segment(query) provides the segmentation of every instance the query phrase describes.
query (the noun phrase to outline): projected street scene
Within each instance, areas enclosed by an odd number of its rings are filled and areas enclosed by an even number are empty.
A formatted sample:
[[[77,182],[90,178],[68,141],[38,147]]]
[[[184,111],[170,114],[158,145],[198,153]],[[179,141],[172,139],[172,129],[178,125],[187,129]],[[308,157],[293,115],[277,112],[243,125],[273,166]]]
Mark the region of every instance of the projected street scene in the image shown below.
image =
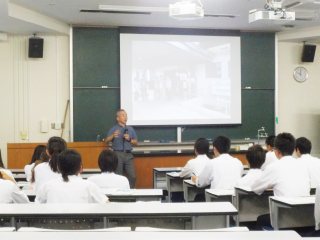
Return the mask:
[[[132,40],[127,48],[131,52],[126,58],[127,68],[121,61],[121,90],[121,104],[124,108],[129,109],[133,124],[139,125],[160,124],[209,124],[240,123],[241,117],[240,74],[240,51],[234,58],[235,44],[229,41],[209,41],[211,37],[201,37],[205,40],[189,39],[175,41],[162,39],[157,41],[156,37],[149,39]],[[237,65],[233,63],[237,59]]]

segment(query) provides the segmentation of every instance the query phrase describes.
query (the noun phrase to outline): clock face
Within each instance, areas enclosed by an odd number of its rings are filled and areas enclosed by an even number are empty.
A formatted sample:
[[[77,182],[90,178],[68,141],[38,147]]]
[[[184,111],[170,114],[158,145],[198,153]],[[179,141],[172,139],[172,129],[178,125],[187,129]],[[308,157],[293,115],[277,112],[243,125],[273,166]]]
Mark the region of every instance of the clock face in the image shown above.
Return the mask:
[[[299,66],[301,67],[296,67],[293,73],[293,75],[294,79],[298,82],[303,82],[307,80],[308,76],[308,72],[306,68]]]

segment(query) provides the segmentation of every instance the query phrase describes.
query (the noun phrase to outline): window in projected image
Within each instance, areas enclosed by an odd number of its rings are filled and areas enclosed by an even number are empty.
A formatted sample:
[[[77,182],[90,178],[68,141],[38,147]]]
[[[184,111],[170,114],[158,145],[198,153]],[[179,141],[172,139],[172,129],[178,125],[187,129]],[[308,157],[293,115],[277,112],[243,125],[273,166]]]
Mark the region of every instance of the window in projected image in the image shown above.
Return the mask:
[[[127,110],[129,117],[128,124],[135,125],[178,125],[211,124],[241,124],[241,88],[240,55],[240,37],[210,36],[168,35],[126,34],[120,34],[121,86],[121,107]]]

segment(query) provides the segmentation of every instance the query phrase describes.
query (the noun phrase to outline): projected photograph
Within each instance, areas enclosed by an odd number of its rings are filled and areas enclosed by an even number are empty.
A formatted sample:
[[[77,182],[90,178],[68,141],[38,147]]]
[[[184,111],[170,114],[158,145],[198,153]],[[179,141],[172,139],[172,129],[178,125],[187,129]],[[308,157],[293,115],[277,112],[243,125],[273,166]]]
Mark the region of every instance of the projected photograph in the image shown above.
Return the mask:
[[[215,42],[191,39],[166,40],[162,39],[158,40],[156,35],[155,39],[143,39],[130,42],[130,53],[127,57],[127,72],[121,76],[121,89],[125,87],[126,91],[121,91],[121,105],[129,111],[132,123],[137,125],[162,124],[209,124],[238,123],[241,119],[241,98],[239,93],[240,85],[240,73],[236,71],[241,68],[232,65],[233,49],[232,43],[223,41]]]

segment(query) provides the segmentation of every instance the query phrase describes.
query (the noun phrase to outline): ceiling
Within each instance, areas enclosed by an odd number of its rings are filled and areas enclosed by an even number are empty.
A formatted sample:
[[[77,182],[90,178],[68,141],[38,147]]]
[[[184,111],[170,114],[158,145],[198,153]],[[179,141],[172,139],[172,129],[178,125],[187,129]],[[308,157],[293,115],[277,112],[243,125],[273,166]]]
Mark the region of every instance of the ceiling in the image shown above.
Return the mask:
[[[114,5],[123,5],[153,7],[167,7],[169,3],[173,3],[178,0],[0,0],[0,32],[28,33],[35,32],[49,32],[51,31],[35,24],[30,24],[18,19],[8,16],[8,10],[5,6],[11,3],[33,10],[71,25],[84,26],[128,26],[151,27],[168,27],[191,28],[220,29],[234,29],[248,31],[281,31],[292,28],[296,29],[314,26],[320,26],[320,4],[313,3],[315,0],[284,0],[284,5],[299,1],[305,3],[289,10],[296,12],[296,17],[302,17],[313,18],[313,21],[292,21],[288,22],[278,21],[258,21],[248,24],[248,14],[250,9],[261,9],[264,7],[266,0],[202,0],[203,5],[205,10],[205,14],[228,14],[235,15],[235,18],[213,17],[207,17],[196,20],[178,20],[170,18],[167,13],[154,13],[147,15],[139,14],[93,13],[86,13],[80,12],[81,9],[98,10],[99,4]]]

